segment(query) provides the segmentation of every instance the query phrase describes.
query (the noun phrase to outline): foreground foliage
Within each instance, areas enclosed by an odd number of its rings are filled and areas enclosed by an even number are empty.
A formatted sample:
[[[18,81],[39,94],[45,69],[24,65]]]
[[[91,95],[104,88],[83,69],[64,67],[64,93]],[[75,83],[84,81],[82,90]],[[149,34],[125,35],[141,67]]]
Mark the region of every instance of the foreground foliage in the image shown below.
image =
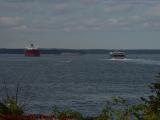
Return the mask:
[[[102,109],[101,113],[99,115],[91,117],[85,117],[81,114],[78,112],[68,109],[61,109],[56,106],[54,106],[52,110],[52,114],[59,120],[160,120],[160,72],[156,78],[156,82],[151,84],[150,87],[151,91],[153,94],[149,96],[147,97],[149,98],[141,98],[142,100],[142,102],[138,104],[129,104],[129,102],[123,98],[121,97],[113,97],[111,101],[107,101],[103,108]],[[24,108],[20,105],[18,104],[17,99],[17,98],[7,96],[7,98],[1,101],[0,102],[0,115],[8,115],[6,114],[15,115],[13,114],[23,115],[24,113]],[[14,120],[18,120],[16,119],[11,119]],[[66,116],[70,116],[69,118]]]
[[[0,114],[3,115],[20,115],[24,114],[24,111],[22,106],[18,104],[15,98],[13,97],[7,97],[7,98],[1,101],[0,102]],[[2,117],[0,120],[3,120]],[[18,120],[16,119],[11,119],[14,120]]]
[[[79,113],[75,112],[71,110],[61,110],[55,106],[52,112],[58,116],[65,115],[73,115],[75,120],[160,120],[160,72],[157,77],[156,75],[156,79],[157,81],[149,86],[153,95],[149,96],[147,97],[149,98],[140,98],[142,99],[142,103],[133,105],[128,103],[129,102],[121,97],[113,97],[111,101],[107,101],[100,114],[94,117],[84,117]],[[63,119],[59,118],[61,119],[59,120],[65,120]]]
[[[23,108],[19,105],[18,104],[15,99],[16,98],[11,97],[7,97],[7,98],[0,102],[0,114],[9,114],[13,115],[14,114],[23,114],[24,113]]]

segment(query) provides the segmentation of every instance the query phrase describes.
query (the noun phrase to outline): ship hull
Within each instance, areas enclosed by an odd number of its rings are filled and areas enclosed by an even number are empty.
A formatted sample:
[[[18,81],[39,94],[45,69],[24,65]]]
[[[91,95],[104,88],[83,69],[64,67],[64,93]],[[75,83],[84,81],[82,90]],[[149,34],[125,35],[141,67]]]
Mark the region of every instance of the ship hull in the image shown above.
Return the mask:
[[[29,50],[25,50],[24,54],[26,55],[24,56],[31,57],[39,57],[40,55],[40,51],[36,49],[33,49]]]
[[[124,55],[111,55],[111,58],[118,59],[123,59],[127,57]]]

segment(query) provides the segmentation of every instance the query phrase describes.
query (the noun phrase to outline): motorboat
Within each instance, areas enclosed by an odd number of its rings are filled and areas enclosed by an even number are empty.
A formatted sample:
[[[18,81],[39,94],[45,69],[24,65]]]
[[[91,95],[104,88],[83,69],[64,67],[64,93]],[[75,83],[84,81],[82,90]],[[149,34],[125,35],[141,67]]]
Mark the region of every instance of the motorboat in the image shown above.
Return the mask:
[[[126,58],[126,53],[121,51],[112,51],[114,52],[110,52],[110,55],[112,59],[122,59]]]

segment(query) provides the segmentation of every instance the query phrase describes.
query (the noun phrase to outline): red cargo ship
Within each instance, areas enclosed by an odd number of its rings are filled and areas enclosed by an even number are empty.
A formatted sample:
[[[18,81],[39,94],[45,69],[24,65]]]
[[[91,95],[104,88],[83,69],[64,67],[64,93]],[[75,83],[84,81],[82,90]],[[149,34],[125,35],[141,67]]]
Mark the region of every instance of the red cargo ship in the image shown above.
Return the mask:
[[[25,49],[25,53],[24,51],[25,56],[32,57],[36,57],[40,56],[40,52],[38,48],[35,48],[33,44],[31,44],[30,47]]]

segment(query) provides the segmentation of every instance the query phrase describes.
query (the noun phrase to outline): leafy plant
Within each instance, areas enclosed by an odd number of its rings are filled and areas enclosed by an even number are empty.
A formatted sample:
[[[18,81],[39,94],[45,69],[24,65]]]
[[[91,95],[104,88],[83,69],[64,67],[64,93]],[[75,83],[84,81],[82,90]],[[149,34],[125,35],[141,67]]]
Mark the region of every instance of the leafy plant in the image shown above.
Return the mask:
[[[153,94],[154,95],[151,95],[147,98],[149,99],[142,98],[143,101],[145,101],[146,107],[144,111],[143,118],[145,120],[159,120],[160,116],[160,73],[158,73],[158,75],[156,77],[156,82],[151,84],[149,87],[150,87],[151,91]]]
[[[18,105],[18,104],[15,98],[13,97],[7,97],[7,98],[0,102],[0,114],[23,114],[24,113],[23,108],[22,106]]]
[[[105,115],[105,120],[130,120],[131,118],[135,120],[141,120],[142,114],[143,109],[144,111],[145,106],[144,104],[140,104],[130,105],[128,102],[128,101],[121,97],[113,97],[111,101],[107,101],[107,102],[104,108],[102,109],[101,116],[103,115],[103,118]]]
[[[13,115],[18,115],[16,116],[21,115],[25,114],[24,113],[24,106],[26,105],[25,103],[21,104],[19,103],[18,98],[20,86],[20,81],[17,83],[15,96],[10,96],[9,93],[6,82],[4,79],[4,88],[6,95],[0,102],[0,115],[8,115],[12,116]],[[20,120],[17,118],[13,119],[15,118],[11,119],[14,120]],[[20,119],[23,120],[25,119]],[[1,117],[0,119],[1,120]]]
[[[52,110],[52,114],[57,118],[59,119],[57,120],[69,120],[66,118],[73,118],[77,120],[82,120],[83,118],[83,116],[78,112],[74,111],[70,109],[60,109],[59,107],[55,106],[53,106]]]

